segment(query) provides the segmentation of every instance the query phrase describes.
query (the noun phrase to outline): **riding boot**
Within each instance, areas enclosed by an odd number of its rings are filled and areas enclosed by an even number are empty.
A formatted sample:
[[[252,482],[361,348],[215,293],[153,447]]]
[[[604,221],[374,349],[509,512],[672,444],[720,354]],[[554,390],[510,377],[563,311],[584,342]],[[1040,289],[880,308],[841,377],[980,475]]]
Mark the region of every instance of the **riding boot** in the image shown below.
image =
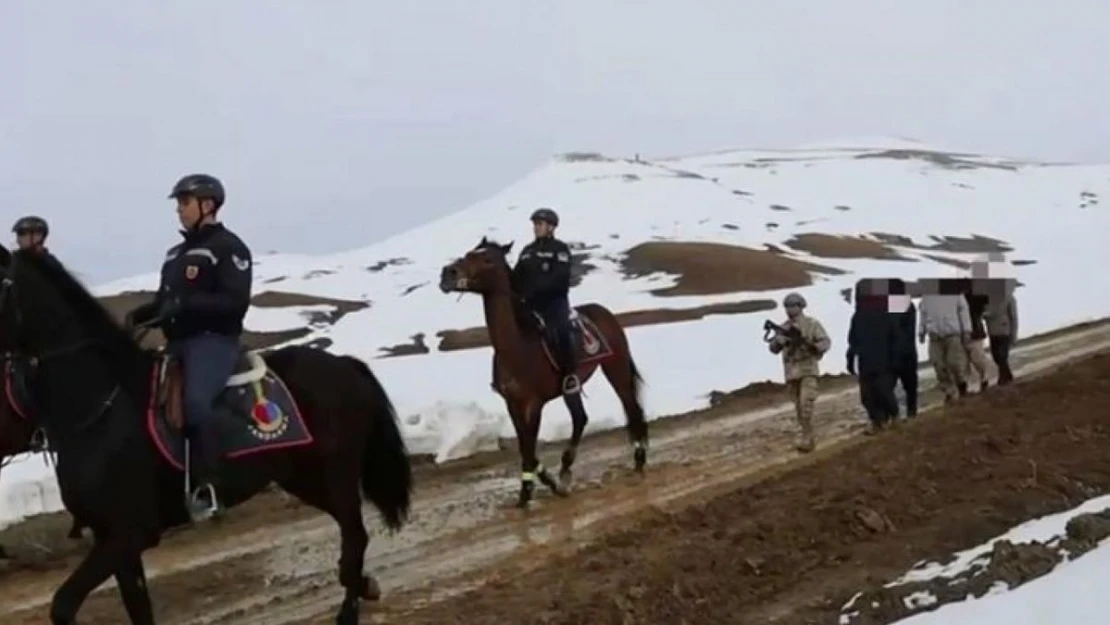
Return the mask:
[[[560,340],[563,381],[562,384],[562,391],[564,395],[573,395],[579,393],[580,389],[580,381],[577,375],[577,357],[575,341],[573,330],[566,330],[563,334]]]
[[[189,503],[190,515],[194,521],[202,521],[218,515],[222,510],[218,495],[220,462],[221,462],[221,443],[217,424],[207,424],[196,432],[195,440],[200,443],[197,453],[193,454],[193,467],[194,489]]]

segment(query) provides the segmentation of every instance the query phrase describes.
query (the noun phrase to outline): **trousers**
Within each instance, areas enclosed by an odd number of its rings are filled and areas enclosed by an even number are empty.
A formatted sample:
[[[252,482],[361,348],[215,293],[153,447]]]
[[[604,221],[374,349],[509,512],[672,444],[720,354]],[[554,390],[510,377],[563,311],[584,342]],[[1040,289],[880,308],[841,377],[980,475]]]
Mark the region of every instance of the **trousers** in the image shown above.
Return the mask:
[[[240,351],[238,337],[207,333],[181,340],[170,347],[183,364],[183,403],[185,422],[190,441],[197,450],[197,457],[201,462],[199,469],[206,479],[211,479],[221,452],[219,415],[215,403],[226,387],[228,380],[234,372]]]

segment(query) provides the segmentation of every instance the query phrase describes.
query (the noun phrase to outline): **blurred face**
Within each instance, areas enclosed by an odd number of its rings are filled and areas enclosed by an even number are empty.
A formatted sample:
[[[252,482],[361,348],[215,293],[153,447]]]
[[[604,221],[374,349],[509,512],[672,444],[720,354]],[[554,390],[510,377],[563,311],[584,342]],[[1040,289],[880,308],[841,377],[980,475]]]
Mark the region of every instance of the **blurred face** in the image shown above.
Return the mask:
[[[16,238],[19,249],[23,250],[35,248],[42,245],[43,237],[41,232],[27,229],[21,229],[16,231]]]
[[[792,319],[797,317],[802,311],[802,306],[798,304],[790,304],[784,306],[788,317]]]
[[[181,224],[186,230],[194,228],[213,212],[213,203],[210,199],[201,200],[192,196],[180,196],[176,199],[177,203],[177,213]]]
[[[533,222],[533,231],[536,238],[541,238],[551,236],[555,230],[554,226],[544,221],[537,220]]]

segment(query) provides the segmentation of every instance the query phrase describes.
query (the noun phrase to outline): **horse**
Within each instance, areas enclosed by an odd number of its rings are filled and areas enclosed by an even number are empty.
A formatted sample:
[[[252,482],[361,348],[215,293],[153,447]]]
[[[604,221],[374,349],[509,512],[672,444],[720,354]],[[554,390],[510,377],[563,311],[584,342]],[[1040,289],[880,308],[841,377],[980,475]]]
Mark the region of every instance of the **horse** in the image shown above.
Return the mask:
[[[439,285],[442,292],[476,293],[482,296],[487,330],[494,350],[494,388],[504,399],[517,436],[522,469],[518,507],[527,508],[533,499],[536,477],[558,496],[568,496],[572,470],[588,418],[579,394],[564,395],[564,400],[572,419],[572,434],[561,456],[560,478],[557,483],[537,458],[537,445],[543,406],[562,394],[561,379],[553,352],[544,339],[540,320],[526,308],[514,289],[507,257],[514,243],[502,245],[483,237],[476,247],[460,258],[442,268]],[[626,417],[626,428],[633,450],[635,471],[642,476],[647,459],[648,427],[639,396],[643,380],[632,358],[626,334],[614,314],[600,304],[590,303],[575,307],[578,329],[575,349],[579,351],[578,374],[583,386],[600,366],[619,398]]]
[[[54,625],[72,624],[83,601],[110,576],[114,576],[129,620],[133,625],[155,625],[141,555],[159,543],[165,530],[191,522],[186,504],[189,456],[181,424],[181,377],[179,364],[160,350],[145,350],[64,267],[13,254],[0,245],[0,349],[29,361],[28,388],[38,422],[43,426],[57,459],[56,474],[65,508],[93,532],[93,547],[53,595],[49,616]],[[345,591],[335,621],[341,625],[357,625],[360,601],[381,598],[377,580],[364,572],[364,555],[369,539],[361,515],[362,494],[376,506],[389,530],[398,531],[408,519],[412,490],[412,469],[394,409],[387,394],[364,361],[302,346],[289,346],[261,354],[245,351],[222,397],[223,459],[220,469],[221,497],[229,507],[245,501],[273,482],[302,501],[333,516],[341,532],[339,580]]]
[[[0,403],[0,470],[8,463],[13,456],[29,453],[47,452],[47,444],[44,431],[31,417],[22,376],[21,365],[11,354],[0,355],[0,373],[2,380]],[[75,518],[66,537],[76,540],[82,538],[83,527]],[[0,558],[4,552],[0,547]]]

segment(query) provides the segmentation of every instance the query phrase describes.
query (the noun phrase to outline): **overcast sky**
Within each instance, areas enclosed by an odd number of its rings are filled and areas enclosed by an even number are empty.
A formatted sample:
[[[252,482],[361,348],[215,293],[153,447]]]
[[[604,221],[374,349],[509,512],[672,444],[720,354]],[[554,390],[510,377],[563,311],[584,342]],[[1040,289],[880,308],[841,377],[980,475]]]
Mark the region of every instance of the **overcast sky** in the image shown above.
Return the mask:
[[[557,151],[582,150],[661,156],[736,146],[785,146],[857,136],[898,135],[950,147],[1049,159],[1110,161],[1110,3],[1103,0],[897,0],[682,0],[406,0],[402,2],[339,0],[5,0],[0,9],[0,205],[9,222],[22,213],[40,213],[52,221],[54,250],[94,282],[154,270],[177,235],[168,189],[181,174],[205,170],[225,179],[230,197],[224,218],[260,253],[270,250],[320,252],[360,246],[468,205],[515,181]]]

